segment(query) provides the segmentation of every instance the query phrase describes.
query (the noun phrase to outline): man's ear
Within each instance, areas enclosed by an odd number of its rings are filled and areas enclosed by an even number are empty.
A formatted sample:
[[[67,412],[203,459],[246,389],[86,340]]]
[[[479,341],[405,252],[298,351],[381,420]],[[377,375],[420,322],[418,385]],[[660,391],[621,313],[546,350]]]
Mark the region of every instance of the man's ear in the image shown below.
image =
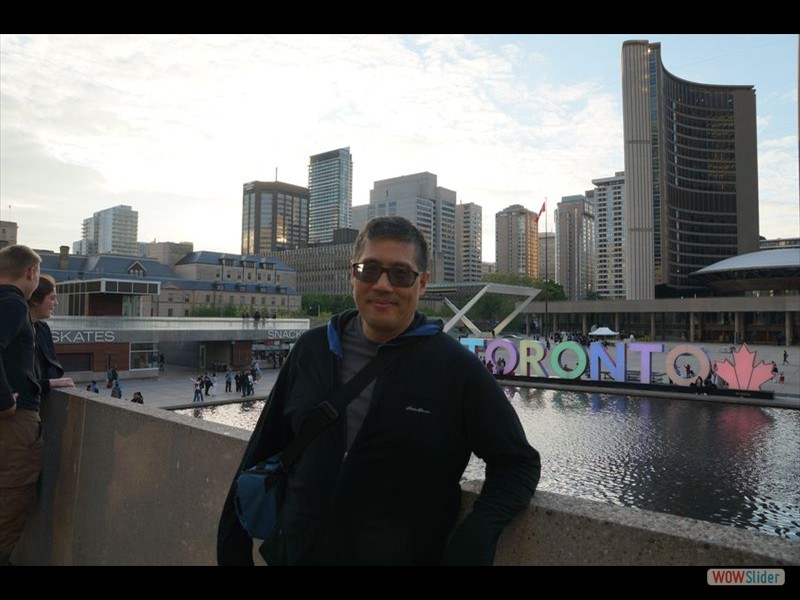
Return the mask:
[[[425,273],[420,276],[420,296],[424,294],[431,275],[430,271],[426,271]]]

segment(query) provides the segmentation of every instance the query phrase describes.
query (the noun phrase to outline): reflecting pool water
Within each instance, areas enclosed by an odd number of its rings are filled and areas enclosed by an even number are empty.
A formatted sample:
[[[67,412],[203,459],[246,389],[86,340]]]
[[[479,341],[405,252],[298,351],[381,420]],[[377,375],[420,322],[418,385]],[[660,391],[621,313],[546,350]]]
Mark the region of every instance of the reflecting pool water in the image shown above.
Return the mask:
[[[541,453],[543,466],[540,489],[581,498],[669,513],[763,532],[800,542],[800,411],[688,400],[639,397],[508,387],[504,390],[518,413],[531,444]],[[262,401],[175,411],[252,430],[264,405]],[[474,455],[464,475],[467,479],[484,479],[484,464]]]

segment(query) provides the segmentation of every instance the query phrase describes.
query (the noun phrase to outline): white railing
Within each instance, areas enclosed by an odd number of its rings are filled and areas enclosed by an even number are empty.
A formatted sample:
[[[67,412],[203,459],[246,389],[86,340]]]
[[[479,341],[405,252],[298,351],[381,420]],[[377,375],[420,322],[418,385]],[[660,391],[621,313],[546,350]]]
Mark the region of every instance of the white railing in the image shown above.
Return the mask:
[[[257,326],[252,318],[182,317],[131,317],[109,316],[55,316],[47,321],[53,331],[71,330],[81,330],[104,329],[141,331],[164,330],[237,330],[248,329],[271,330],[294,330],[310,328],[310,318],[261,319]]]

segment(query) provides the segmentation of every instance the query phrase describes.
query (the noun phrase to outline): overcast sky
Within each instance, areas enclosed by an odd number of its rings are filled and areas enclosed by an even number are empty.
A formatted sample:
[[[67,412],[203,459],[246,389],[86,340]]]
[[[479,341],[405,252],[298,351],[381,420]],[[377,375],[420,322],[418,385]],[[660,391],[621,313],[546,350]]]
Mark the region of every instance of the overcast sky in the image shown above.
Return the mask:
[[[760,234],[768,238],[800,236],[800,202],[798,196],[798,40],[796,35],[657,35],[653,34],[557,35],[5,35],[0,37],[0,218],[19,223],[19,243],[50,250],[80,239],[82,220],[98,210],[125,203],[138,210],[140,241],[193,241],[197,250],[240,252],[242,183],[275,179],[307,187],[308,157],[314,154],[349,145],[354,161],[353,205],[366,204],[374,181],[424,171],[437,174],[439,185],[456,191],[458,200],[483,205],[484,261],[494,261],[494,214],[515,202],[537,211],[547,197],[548,230],[553,231],[553,210],[560,198],[592,188],[591,180],[624,170],[620,62],[622,41],[633,38],[661,42],[664,66],[677,77],[703,83],[755,85],[757,98]]]

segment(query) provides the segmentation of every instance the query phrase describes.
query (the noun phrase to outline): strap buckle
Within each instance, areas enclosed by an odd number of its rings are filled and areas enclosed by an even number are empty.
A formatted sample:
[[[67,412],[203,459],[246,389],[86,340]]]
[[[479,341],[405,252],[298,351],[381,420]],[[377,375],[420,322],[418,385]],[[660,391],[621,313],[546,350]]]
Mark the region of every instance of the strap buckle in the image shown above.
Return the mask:
[[[337,419],[339,415],[338,411],[327,401],[323,401],[317,407],[326,418],[331,422]]]

